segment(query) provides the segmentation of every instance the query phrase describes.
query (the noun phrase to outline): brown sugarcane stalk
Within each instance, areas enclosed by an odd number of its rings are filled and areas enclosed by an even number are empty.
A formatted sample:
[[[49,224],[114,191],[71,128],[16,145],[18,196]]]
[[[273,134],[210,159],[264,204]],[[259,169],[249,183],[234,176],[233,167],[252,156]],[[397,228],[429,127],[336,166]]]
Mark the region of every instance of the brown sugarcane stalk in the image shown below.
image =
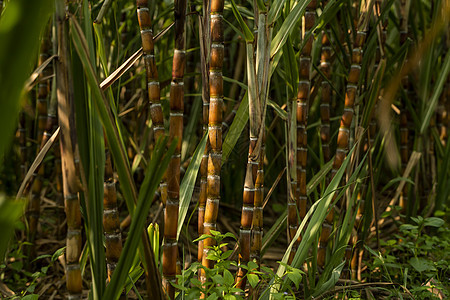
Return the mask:
[[[24,179],[28,168],[27,147],[27,128],[26,115],[22,110],[19,115],[19,125],[18,129],[19,143],[20,168],[20,177],[21,181]]]
[[[448,135],[450,116],[449,118],[450,108],[450,77],[448,77],[444,86],[442,94],[438,106],[437,122],[438,130],[441,142],[444,147],[447,145],[448,139]],[[445,51],[444,55],[449,51],[450,47],[450,33],[447,28],[445,46]]]
[[[154,134],[154,140],[156,141],[165,134],[164,119],[160,99],[160,85],[158,79],[158,72],[155,59],[153,33],[150,13],[148,5],[148,0],[136,0],[137,8],[137,13],[139,24],[141,31],[141,36],[146,73],[148,96],[150,104],[150,116],[152,121]],[[162,202],[166,204],[167,198],[167,190],[166,173],[162,179],[160,185]]]
[[[236,287],[245,291],[246,283],[246,269],[241,266],[248,263],[251,252],[253,257],[259,264],[260,258],[260,246],[262,242],[262,226],[263,222],[262,205],[264,175],[263,171],[264,155],[265,117],[267,106],[267,97],[270,78],[269,74],[270,50],[270,43],[272,35],[272,28],[268,22],[267,7],[258,7],[256,23],[258,24],[256,44],[256,55],[254,55],[254,39],[246,40],[247,69],[248,85],[249,113],[250,127],[249,150],[246,173],[244,184],[243,203],[241,216],[239,267],[236,277]],[[250,290],[250,297],[257,297],[257,291]]]
[[[264,166],[265,144],[265,136],[263,136],[262,141],[259,160],[258,165],[257,173],[255,181],[254,202],[253,213],[252,218],[251,237],[250,256],[250,260],[255,262],[258,266],[258,272],[260,267],[261,261],[261,252],[263,232],[263,213],[264,191]],[[252,286],[249,293],[249,299],[251,294],[252,299],[258,299],[259,297],[260,287],[258,286],[254,290]]]
[[[160,88],[158,78],[158,73],[155,60],[153,35],[150,12],[148,6],[148,0],[136,0],[137,8],[137,12],[139,24],[141,31],[141,37],[143,49],[143,55],[146,69],[146,73],[148,89],[148,95],[150,102],[150,114],[153,125],[153,128],[156,142],[160,136],[164,135],[164,123],[161,105],[160,102]]]
[[[239,243],[240,249],[239,260],[239,264],[247,264],[250,258],[251,238],[251,228],[253,219],[255,192],[255,181],[257,177],[258,165],[259,165],[258,161],[254,161],[252,156],[256,146],[257,138],[250,136],[250,140],[248,160],[246,170],[246,174],[244,183],[243,202],[241,217],[241,223]],[[247,270],[243,268],[239,268],[236,278],[236,287],[244,290],[246,285],[246,276]]]
[[[307,129],[308,109],[311,87],[310,72],[311,74],[311,53],[314,40],[314,36],[311,32],[315,22],[316,9],[317,1],[313,0],[308,4],[302,20],[302,39],[308,38],[300,54],[298,91],[297,98],[297,109],[296,113],[297,125],[297,163],[296,170],[297,174],[296,199],[296,209],[298,212],[299,221],[305,217],[307,208],[306,177],[307,153]],[[288,263],[291,263],[301,238],[299,238],[293,246],[295,250],[291,252]],[[289,242],[291,241],[296,232],[292,231],[289,237]]]
[[[408,111],[406,107],[406,100],[403,99],[401,102],[402,103],[400,111],[400,146],[401,168],[401,172],[403,173],[409,160],[409,139],[408,116]],[[405,0],[401,2],[401,9],[400,32],[400,44],[403,45],[406,41],[408,37],[408,24],[409,4],[409,0]],[[400,197],[399,205],[401,208],[402,214],[406,212],[409,200],[408,199],[408,186],[409,185],[405,184]],[[409,86],[410,84],[408,74],[401,79],[402,86],[405,91],[407,91],[411,88]],[[407,63],[407,59],[405,59],[405,64]]]
[[[196,37],[193,33],[197,21],[195,15],[192,15],[188,20],[186,27],[187,27],[187,37],[186,46],[187,50],[186,57],[186,74],[190,75],[184,78],[185,85],[185,89],[190,92],[196,92],[196,76],[194,76],[196,69],[196,52],[192,51],[197,45]],[[193,104],[195,100],[195,96],[186,96],[185,99],[184,113],[187,115],[191,115],[191,111]],[[191,14],[196,12],[196,5],[194,1],[190,1],[188,5],[188,10],[187,15],[191,15]],[[187,117],[184,121],[184,125],[187,125]]]
[[[210,14],[206,13],[210,10],[210,1],[204,0],[203,3],[203,17],[199,19],[199,27],[201,62],[202,86],[202,130],[204,135],[208,129],[209,117],[209,72],[210,36]],[[204,221],[207,198],[207,186],[208,164],[210,145],[208,137],[204,153],[202,159],[200,169],[200,189],[198,215],[198,233],[200,237],[204,232]],[[197,257],[199,262],[201,262],[203,257],[203,245],[204,241],[203,240],[198,243],[198,252]],[[198,275],[200,280],[203,272],[201,270]]]
[[[49,90],[50,88],[49,79],[45,79],[52,73],[50,64],[43,71],[39,76],[38,92],[36,105],[37,115],[37,149],[36,153],[38,153],[42,147],[45,139],[45,131],[47,127],[47,111]],[[28,240],[31,244],[35,240],[40,213],[40,199],[43,182],[43,178],[45,169],[45,165],[41,165],[35,172],[33,175],[34,179],[32,184],[27,214],[29,227]],[[50,56],[51,40],[50,36],[51,32],[51,27],[47,26],[46,32],[44,33],[44,37],[41,43],[38,65],[42,65]],[[34,246],[30,250],[34,253]],[[35,255],[29,255],[30,258]]]
[[[442,94],[441,94],[437,108],[436,121],[437,128],[442,146],[445,147],[446,145],[448,134],[447,132],[448,114],[447,106],[450,88],[450,76],[444,85]],[[448,50],[447,48],[443,55],[444,57]]]
[[[358,272],[359,257],[363,255],[364,249],[362,246],[362,234],[360,231],[362,223],[363,214],[364,214],[367,191],[368,177],[363,181],[358,193],[356,201],[359,205],[357,210],[355,224],[354,223],[355,228],[348,246],[347,254],[353,245],[354,247],[351,262],[351,280],[361,279],[360,275]],[[387,20],[380,20],[382,17],[382,0],[375,0],[375,8],[374,12],[375,20],[377,23],[376,29],[378,34],[378,41],[376,48],[375,62],[373,68],[373,75],[377,72],[381,59],[385,57],[385,45],[387,34]],[[366,141],[363,150],[365,154],[372,149],[376,132],[376,121],[374,117],[374,113],[370,113],[369,118],[368,126],[369,133],[366,137]],[[379,94],[383,94],[381,90]],[[375,110],[377,105],[375,102]]]
[[[54,173],[55,183],[54,198],[57,205],[55,208],[55,212],[57,216],[57,224],[56,235],[58,239],[62,238],[63,232],[63,228],[60,228],[64,222],[64,214],[62,208],[64,203],[62,193],[62,187],[61,162],[61,155],[59,143],[59,138],[53,146],[55,159],[54,162]],[[50,103],[47,116],[47,121],[46,128],[44,132],[43,137],[41,144],[41,148],[46,144],[48,140],[52,135],[58,127],[57,110],[57,101],[55,97],[52,97]]]
[[[57,205],[56,212],[58,220],[57,225],[58,225],[56,235],[58,239],[64,238],[65,233],[65,226],[63,226],[65,221],[65,217],[63,209],[64,205],[63,190],[62,175],[61,162],[61,158],[60,143],[58,138],[54,145],[54,154],[55,158],[54,162],[55,194],[55,201]],[[58,127],[58,116],[57,118],[58,103],[56,97],[52,98],[50,104],[49,112],[47,122],[47,128],[45,133],[44,131],[44,138],[41,145],[44,145],[45,140],[51,136],[51,132],[55,132]]]
[[[328,162],[331,158],[330,145],[330,105],[332,94],[332,88],[330,83],[331,79],[331,56],[332,50],[330,40],[331,34],[332,33],[328,25],[322,35],[322,41],[321,56],[320,69],[325,77],[321,84],[322,91],[321,92],[321,102],[320,107],[321,123],[320,132],[324,162]]]
[[[441,142],[444,147],[446,146],[448,139],[449,119],[449,106],[450,100],[449,102],[450,92],[450,79],[447,79],[447,81],[444,87],[443,97],[440,99],[442,99],[440,105],[438,115],[438,126],[439,134]]]
[[[183,121],[184,93],[184,84],[183,80],[185,65],[185,41],[184,37],[186,8],[186,0],[175,0],[174,6],[175,10],[175,47],[173,60],[172,77],[170,92],[170,125],[169,129],[170,141],[177,140],[175,151],[170,162],[166,173],[167,177],[167,198],[165,210],[164,223],[163,268],[163,286],[169,298],[174,299],[175,293],[175,289],[170,282],[175,282],[178,251],[177,242],[177,230],[179,203],[180,173],[181,147],[182,143]]]
[[[56,22],[58,46],[58,55],[59,59],[56,63],[56,79],[58,106],[59,125],[61,129],[60,138],[61,160],[65,209],[67,221],[66,260],[66,284],[70,299],[81,299],[82,286],[81,273],[79,261],[82,247],[81,230],[81,215],[78,195],[80,190],[75,161],[76,136],[73,109],[73,99],[70,60],[68,49],[68,29],[65,8],[65,0],[60,0],[56,2]]]
[[[239,235],[239,245],[240,249],[239,258],[239,265],[246,265],[250,259],[251,239],[251,229],[253,218],[255,191],[255,184],[259,162],[258,161],[256,147],[258,139],[258,134],[261,114],[257,96],[257,86],[250,87],[250,84],[256,85],[256,81],[253,77],[253,82],[249,84],[249,89],[253,89],[249,93],[250,134],[249,141],[249,149],[248,158],[244,183],[243,200],[241,219],[241,225]],[[236,277],[236,288],[243,290],[245,290],[247,280],[246,275],[247,271],[245,268],[239,267]],[[253,62],[253,47],[247,43],[247,72],[253,72],[253,76],[256,74],[252,64],[248,65]]]
[[[210,51],[209,68],[209,114],[208,119],[209,141],[210,149],[207,167],[207,196],[204,216],[203,233],[209,235],[211,230],[216,230],[220,198],[220,179],[222,155],[222,119],[223,97],[223,78],[222,74],[224,51],[224,32],[223,28],[224,24],[223,18],[224,0],[211,0],[210,29],[210,43],[211,47]],[[203,240],[203,248],[202,265],[211,269],[214,265],[214,261],[207,259],[207,254],[210,248],[216,242],[211,238]],[[201,281],[206,282],[204,271],[201,271]]]
[[[366,33],[368,21],[368,12],[372,2],[370,1],[364,1],[361,5],[360,12],[355,40],[353,45],[351,65],[348,77],[345,96],[344,111],[341,119],[337,142],[337,149],[332,168],[331,175],[333,177],[341,166],[345,158],[348,149],[350,133],[350,126],[352,122],[354,104],[357,96],[360,73],[363,54],[362,51],[366,37]],[[334,212],[331,208],[325,220],[319,240],[319,245],[317,262],[319,267],[323,268],[325,264],[326,253],[326,249],[332,229],[332,224],[334,216]],[[346,256],[347,260],[349,257],[347,254]]]
[[[111,279],[112,275],[120,257],[122,250],[122,239],[120,229],[119,213],[118,210],[117,205],[116,184],[114,180],[112,163],[110,151],[106,139],[105,142],[105,170],[104,193],[104,197],[103,202],[104,206],[103,219],[103,223],[105,239],[106,256],[108,283]]]

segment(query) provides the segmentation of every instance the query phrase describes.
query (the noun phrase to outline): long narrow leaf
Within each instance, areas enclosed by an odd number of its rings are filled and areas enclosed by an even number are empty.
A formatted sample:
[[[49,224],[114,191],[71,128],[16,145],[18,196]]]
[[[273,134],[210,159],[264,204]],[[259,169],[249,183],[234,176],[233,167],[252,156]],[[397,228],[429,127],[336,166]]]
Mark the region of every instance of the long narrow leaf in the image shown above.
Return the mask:
[[[136,190],[132,176],[126,153],[119,135],[115,120],[111,112],[109,104],[103,92],[99,87],[99,81],[90,62],[86,42],[81,29],[76,20],[72,16],[70,23],[71,32],[75,48],[82,62],[89,85],[91,87],[95,106],[104,127],[111,151],[117,170],[121,184],[121,186],[128,209],[132,216],[134,212],[134,203],[136,202],[137,196]]]
[[[206,143],[208,135],[208,131],[207,131],[198,145],[194,153],[180,186],[180,200],[178,220],[177,237],[177,241],[183,226],[190,202],[195,185],[195,183],[200,166]]]
[[[439,73],[436,85],[434,89],[434,92],[430,100],[426,106],[426,112],[420,128],[420,134],[423,134],[426,128],[428,128],[430,120],[432,115],[435,111],[439,97],[440,97],[443,87],[449,73],[450,69],[450,50],[446,55],[441,72]]]
[[[248,121],[249,117],[248,110],[249,112],[248,103],[248,96],[247,92],[246,92],[240,104],[235,117],[232,123],[223,143],[222,150],[223,151],[222,156],[222,166],[232,151],[236,143],[240,136]]]

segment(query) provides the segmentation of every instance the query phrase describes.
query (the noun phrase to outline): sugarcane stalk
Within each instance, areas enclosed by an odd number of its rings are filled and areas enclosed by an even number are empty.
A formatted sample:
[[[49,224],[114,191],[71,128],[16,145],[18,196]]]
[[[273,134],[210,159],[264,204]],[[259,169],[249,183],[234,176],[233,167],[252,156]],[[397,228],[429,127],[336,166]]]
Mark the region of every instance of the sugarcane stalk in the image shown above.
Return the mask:
[[[148,6],[148,0],[136,0],[137,8],[137,12],[139,24],[141,31],[141,36],[146,73],[148,92],[148,96],[150,103],[150,114],[153,125],[155,140],[156,142],[159,137],[164,135],[164,122],[160,100],[160,88],[158,78],[158,73],[156,65],[154,49],[153,35],[150,12]]]
[[[305,14],[302,18],[302,39],[308,38],[300,54],[299,71],[299,78],[297,98],[296,120],[297,122],[297,152],[296,161],[297,182],[295,196],[296,194],[296,209],[298,213],[299,220],[303,219],[306,214],[307,206],[306,182],[307,148],[307,130],[308,108],[310,96],[311,84],[310,78],[311,66],[311,53],[314,40],[314,36],[311,31],[315,22],[316,8],[317,2],[312,0],[306,8]],[[294,250],[291,254],[288,262],[291,263],[301,239],[301,236],[293,246]],[[289,237],[289,242],[291,241],[296,232],[292,230]]]
[[[203,17],[199,18],[199,28],[201,60],[202,88],[202,128],[203,134],[207,133],[209,120],[209,74],[210,46],[211,42],[210,37],[211,32],[209,31],[210,15],[207,11],[210,11],[210,2],[205,0],[203,2]],[[204,232],[205,211],[207,199],[207,186],[208,162],[210,147],[209,139],[208,137],[200,167],[200,188],[198,214],[198,235],[201,236]],[[197,257],[199,262],[201,262],[203,257],[203,246],[204,242],[203,240],[198,243],[198,252]],[[204,273],[201,269],[198,275],[200,280]]]
[[[58,239],[62,238],[64,233],[64,228],[62,228],[65,218],[63,210],[64,202],[62,192],[62,188],[61,159],[61,155],[59,143],[59,138],[54,143],[53,147],[54,159],[54,170],[53,177],[55,181],[54,197],[56,205],[55,210],[56,208],[57,222],[56,235]],[[41,144],[41,148],[44,146],[58,127],[57,108],[57,101],[56,97],[51,96],[50,103],[47,116],[47,121],[46,128],[44,132],[43,137]]]
[[[165,134],[164,121],[160,99],[160,85],[158,79],[158,72],[155,59],[153,34],[150,11],[148,5],[148,0],[136,0],[137,8],[137,13],[141,36],[146,73],[148,97],[150,104],[150,115],[153,126],[154,140],[156,141]],[[167,190],[166,173],[162,179],[160,184],[161,196],[161,200],[166,204],[167,198]]]
[[[448,77],[444,86],[443,91],[438,104],[437,113],[437,121],[436,119],[440,140],[443,147],[447,145],[449,125],[450,117],[449,119],[450,107],[450,100],[449,102],[450,94],[450,77]],[[450,47],[450,33],[447,28],[445,35],[445,43],[443,56],[444,58]]]
[[[26,116],[25,114],[22,110],[19,115],[18,137],[19,141],[19,145],[20,167],[20,177],[21,181],[24,179],[28,168],[27,147],[27,137]]]
[[[272,27],[269,26],[267,19],[267,8],[258,5],[258,12],[255,14],[258,26],[256,46],[256,62],[254,62],[254,54],[253,41],[247,41],[247,71],[248,81],[249,115],[250,125],[249,150],[246,173],[244,184],[243,202],[241,218],[240,239],[239,269],[236,275],[236,287],[245,291],[247,270],[241,266],[246,265],[251,258],[260,264],[260,255],[262,240],[263,212],[262,205],[264,194],[264,174],[263,170],[264,156],[265,117],[267,105],[267,97],[269,82],[270,45],[272,33]],[[257,297],[257,294],[251,289],[250,296]]]
[[[360,231],[364,214],[367,191],[367,184],[368,178],[365,178],[362,183],[357,195],[356,203],[358,204],[358,209],[356,213],[355,225],[355,229],[352,233],[352,236],[345,253],[349,253],[353,246],[353,252],[350,265],[351,267],[351,280],[361,279],[360,275],[358,272],[359,257],[363,255],[364,249],[362,246],[362,241],[364,234]],[[373,68],[374,75],[378,70],[381,59],[385,57],[385,45],[387,33],[387,20],[381,20],[382,16],[382,0],[375,0],[374,7],[375,8],[374,12],[376,27],[378,38],[378,42],[376,46],[375,62]],[[363,148],[364,154],[372,150],[374,139],[376,132],[376,121],[374,117],[374,113],[371,113],[367,116],[369,117],[368,126],[369,133],[366,137],[366,140]],[[375,112],[377,107],[377,100],[375,100]],[[380,97],[382,97],[382,91],[380,91]]]
[[[56,22],[58,46],[58,55],[59,59],[56,63],[56,81],[58,105],[58,111],[59,125],[61,129],[60,138],[61,160],[65,209],[67,221],[66,260],[66,284],[70,299],[81,299],[82,286],[81,273],[79,261],[82,248],[81,229],[81,215],[78,195],[80,190],[80,185],[78,181],[75,159],[76,136],[73,109],[73,94],[70,61],[70,54],[68,51],[68,29],[65,8],[65,0],[60,0],[56,2]]]
[[[436,124],[439,135],[440,142],[444,148],[446,145],[448,134],[447,132],[448,114],[447,106],[450,88],[450,76],[444,85],[443,91],[439,99],[436,116]],[[443,58],[448,50],[447,48],[443,56]]]
[[[258,95],[258,88],[256,80],[256,72],[253,59],[254,51],[253,44],[248,41],[246,46],[247,58],[248,93],[249,101],[249,116],[250,126],[249,151],[245,178],[244,182],[243,201],[241,217],[241,225],[239,235],[239,244],[240,248],[239,259],[239,268],[236,277],[236,287],[244,291],[247,282],[246,277],[247,270],[240,265],[247,265],[250,258],[251,228],[253,218],[255,190],[255,182],[257,175],[258,161],[256,151],[256,146],[258,138],[258,128],[261,122],[260,109]]]
[[[64,227],[65,220],[64,207],[63,188],[62,177],[61,158],[60,143],[58,138],[54,143],[54,167],[53,177],[55,181],[54,193],[54,197],[57,207],[56,205],[57,224],[56,235],[58,239],[63,238],[65,234],[65,225]],[[56,93],[54,93],[51,98],[47,119],[47,125],[42,142],[41,147],[45,144],[52,134],[52,133],[56,131],[59,125],[58,122],[57,111],[58,113],[58,103]],[[56,87],[56,80],[52,87]],[[54,89],[56,92],[56,88]]]
[[[362,49],[365,43],[368,20],[368,13],[373,1],[369,0],[361,3],[356,35],[353,45],[352,54],[351,65],[347,81],[345,97],[344,110],[341,120],[337,140],[337,148],[335,157],[333,161],[331,175],[332,179],[341,166],[346,156],[348,150],[350,133],[350,126],[352,122],[354,111],[354,106],[358,90],[358,85],[360,76],[361,66],[363,56]],[[329,238],[331,234],[334,215],[333,209],[330,210],[325,220],[319,240],[318,256],[317,261],[319,267],[323,268],[325,264],[326,254],[326,250]],[[347,253],[346,256],[346,261],[352,256]],[[337,194],[333,197],[336,198]],[[349,262],[347,261],[347,267]]]
[[[116,184],[114,180],[112,163],[110,151],[106,139],[105,141],[105,171],[104,192],[103,207],[104,205],[103,219],[103,223],[105,239],[106,256],[108,283],[111,279],[112,275],[120,257],[122,250],[122,239],[120,229],[120,225],[119,214],[117,206]]]
[[[222,75],[224,51],[224,23],[223,18],[224,0],[212,0],[210,8],[210,40],[209,75],[209,114],[208,119],[209,141],[210,148],[207,167],[207,193],[204,217],[203,230],[203,234],[210,234],[211,230],[216,230],[220,198],[220,179],[222,156],[222,120],[223,98],[223,75]],[[216,241],[211,238],[203,240],[203,246],[202,265],[210,269],[214,268],[214,261],[207,259],[209,248],[213,246]],[[204,271],[201,271],[201,280],[203,283],[207,281]]]
[[[320,134],[321,138],[322,150],[324,162],[328,162],[331,157],[330,144],[330,104],[332,96],[332,88],[330,83],[331,79],[331,56],[332,50],[330,41],[331,33],[329,26],[327,26],[322,35],[322,45],[321,52],[320,71],[324,74],[325,78],[321,81],[321,98],[320,111],[321,121]]]
[[[36,105],[37,115],[37,134],[36,132],[37,147],[36,154],[40,151],[43,146],[43,142],[46,138],[45,133],[47,126],[52,124],[47,124],[48,119],[47,114],[48,98],[50,86],[48,77],[52,74],[51,65],[48,65],[39,76],[37,99]],[[33,174],[33,181],[31,189],[30,198],[28,204],[27,218],[29,228],[28,237],[28,242],[33,243],[36,237],[37,229],[40,213],[40,200],[44,174],[45,170],[44,162]],[[51,32],[51,27],[47,26],[43,39],[41,43],[39,59],[37,64],[42,65],[50,56],[51,40],[50,36]],[[33,246],[29,249],[34,253],[34,248]],[[29,255],[30,258],[35,255]]]
[[[409,139],[408,116],[408,111],[406,105],[406,100],[404,99],[400,101],[402,103],[400,111],[400,146],[401,168],[401,172],[403,173],[409,160]],[[400,45],[402,45],[407,41],[408,35],[408,24],[409,4],[409,0],[405,0],[401,2],[400,36]],[[405,214],[409,202],[408,197],[408,186],[409,185],[405,184],[400,197],[399,205],[401,208],[401,212]],[[402,86],[405,91],[408,91],[410,88],[410,84],[408,74],[401,79]],[[407,63],[407,59],[405,59],[405,64]]]
[[[170,282],[175,282],[178,251],[177,242],[177,228],[179,204],[180,170],[181,151],[183,127],[184,85],[183,81],[185,65],[185,41],[184,37],[185,27],[186,0],[175,0],[174,6],[175,10],[175,47],[173,60],[172,77],[170,92],[170,125],[169,129],[170,141],[176,140],[177,142],[174,153],[171,159],[166,173],[167,177],[167,198],[165,210],[164,223],[163,268],[163,286],[167,295],[170,299],[174,299],[175,293],[175,289]]]

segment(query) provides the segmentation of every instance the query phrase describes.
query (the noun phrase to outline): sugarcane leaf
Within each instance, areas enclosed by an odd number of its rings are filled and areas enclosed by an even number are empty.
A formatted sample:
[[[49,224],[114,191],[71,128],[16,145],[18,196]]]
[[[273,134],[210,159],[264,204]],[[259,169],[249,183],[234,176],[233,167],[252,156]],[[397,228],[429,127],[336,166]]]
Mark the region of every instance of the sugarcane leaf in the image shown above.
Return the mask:
[[[281,108],[278,104],[273,101],[269,99],[268,100],[267,104],[272,107],[280,118],[286,121],[287,119],[287,112]]]
[[[233,83],[239,85],[242,89],[247,90],[247,88],[248,88],[246,84],[241,82],[241,81],[225,76],[223,76],[223,80],[227,82]]]
[[[288,86],[288,99],[294,99],[297,95],[298,74],[298,69],[296,56],[293,48],[293,44],[288,36],[287,43],[283,47],[283,51],[282,51],[284,55],[282,55],[284,62],[285,75],[286,79],[285,81]]]
[[[272,3],[268,13],[268,24],[270,25],[277,20],[278,16],[281,11],[286,0],[276,0],[272,2]]]
[[[274,224],[263,237],[261,250],[261,254],[264,254],[272,243],[278,238],[280,233],[285,227],[285,223],[287,219],[287,212],[285,208],[283,212],[278,218]],[[330,171],[332,169],[332,165],[333,161],[331,160],[321,168],[319,172],[315,174],[307,184],[307,195],[309,196],[313,190],[314,190]]]
[[[354,210],[348,209],[345,211],[345,215],[336,235],[337,237],[334,246],[333,250],[322,274],[318,282],[317,286],[320,287],[332,274],[332,270],[341,263],[344,257],[346,248],[350,239],[356,218],[358,207],[357,205]],[[359,171],[364,164],[362,161],[349,181],[352,184],[360,172]],[[353,192],[349,202],[349,207],[353,207],[355,200],[356,202],[357,193]],[[349,184],[343,189],[349,188],[350,184]],[[317,244],[312,247],[318,247]]]
[[[148,166],[144,180],[139,193],[136,209],[139,213],[133,216],[128,236],[122,252],[128,255],[121,255],[121,256],[110,282],[106,289],[102,299],[118,299],[121,291],[124,287],[129,271],[133,264],[134,255],[129,254],[134,253],[139,246],[142,234],[150,207],[153,202],[148,199],[153,199],[153,196],[168,165],[176,145],[176,141],[173,142],[166,151],[166,146],[168,139],[167,137],[161,137],[155,146],[152,157]]]
[[[223,20],[227,23],[228,28],[229,27],[235,32],[242,38],[245,40],[245,36],[243,32],[233,24],[229,21],[226,19]]]
[[[190,154],[198,139],[197,135],[195,133],[199,118],[201,114],[202,105],[201,94],[195,96],[201,96],[195,98],[193,102],[194,102],[190,111],[190,116],[187,125],[183,131],[183,139],[181,153],[181,160],[182,162],[186,160],[186,155]],[[187,95],[185,93],[185,98]]]
[[[87,181],[87,189],[84,189],[84,195],[81,202],[84,206],[84,214],[87,242],[89,249],[89,258],[91,262],[92,287],[91,291],[93,299],[100,299],[105,289],[106,271],[105,250],[103,244],[104,233],[103,226],[103,202],[96,199],[103,199],[105,156],[105,150],[103,130],[99,116],[92,108],[94,107],[92,89],[88,86],[86,80],[75,80],[74,85],[75,87],[74,98],[76,113],[75,112],[80,157],[83,167],[84,175]],[[84,32],[86,39],[91,64],[94,72],[96,72],[95,59],[95,49],[93,37],[91,16],[88,2],[84,1],[82,6],[84,15]],[[76,78],[84,78],[83,69],[79,64],[78,57],[72,56],[78,66],[72,63],[73,68],[80,72],[81,77],[73,77]]]
[[[263,13],[267,12],[267,8],[264,2],[264,0],[258,0],[256,1],[258,9],[260,14]]]
[[[223,165],[232,151],[236,143],[240,136],[248,121],[249,116],[248,111],[249,111],[248,104],[248,95],[246,91],[240,104],[235,117],[230,127],[223,143],[222,150],[222,165]]]
[[[197,147],[190,162],[186,172],[181,183],[180,188],[180,198],[178,219],[177,236],[177,240],[178,240],[182,227],[183,227],[185,218],[191,201],[192,195],[194,189],[197,176],[205,149],[208,135],[208,130],[204,135]]]
[[[332,1],[328,1],[322,12],[318,18],[316,24],[313,28],[313,31],[316,27],[319,30],[323,29],[326,25],[330,23],[331,21],[336,19],[336,15],[344,4],[345,3],[341,1],[331,0]]]
[[[233,13],[238,22],[240,26],[242,31],[243,31],[244,37],[247,43],[253,42],[254,38],[252,31],[249,28],[243,19],[242,16],[239,11],[236,4],[235,4],[234,0],[231,0],[231,5]]]
[[[322,285],[318,285],[319,289],[314,293],[314,297],[316,297],[334,287],[335,285],[338,281],[340,277],[340,275],[345,264],[343,260],[338,266],[334,268],[328,280]]]
[[[32,71],[33,62],[36,57],[40,42],[40,35],[50,17],[50,14],[53,10],[54,1],[50,0],[37,1],[19,0],[14,1],[10,1],[2,13],[0,20],[0,93],[1,104],[0,115],[2,133],[0,136],[0,169],[2,168],[5,155],[13,137],[13,133],[17,125],[17,118],[21,104],[25,100],[25,96],[22,92],[26,81]]]
[[[434,90],[433,94],[429,102],[427,100],[426,111],[424,117],[421,124],[420,130],[420,134],[422,134],[426,131],[424,130],[429,127],[430,120],[432,115],[435,111],[439,97],[440,97],[443,87],[449,73],[450,69],[450,50],[446,55],[441,71],[438,75],[438,78]]]
[[[44,160],[45,156],[55,141],[58,137],[59,136],[60,128],[58,127],[46,143],[40,150],[26,174],[24,179],[22,182],[18,192],[16,196],[16,198],[21,198],[23,194],[23,192],[28,182],[36,171],[42,162]]]
[[[327,214],[328,210],[333,200],[338,200],[334,198],[336,192],[346,168],[350,161],[350,157],[356,147],[354,146],[329,184],[326,189],[323,197],[315,202],[302,221],[296,233],[288,247],[283,257],[282,262],[286,264],[294,244],[302,232],[308,221],[310,219],[309,223],[305,231],[302,235],[302,239],[291,265],[298,268],[302,264],[308,253],[311,245],[316,239],[316,234],[318,234],[320,227],[319,225],[323,223]],[[281,277],[285,271],[285,267],[281,263],[277,271],[277,275]],[[270,289],[272,294],[278,292],[280,288],[280,284],[274,284]]]
[[[86,40],[78,23],[74,17],[70,17],[70,30],[74,46],[81,60],[85,74],[92,92],[96,110],[99,114],[99,116],[104,127],[114,161],[119,177],[126,204],[131,216],[134,212],[134,204],[136,201],[137,195],[128,160],[123,144],[116,126],[116,122],[111,112],[110,106],[103,92],[99,87],[99,82],[93,67],[90,62],[88,49]]]
[[[304,13],[307,6],[311,0],[307,0],[305,1],[299,1],[290,12],[284,21],[275,37],[273,39],[270,46],[271,50],[270,53],[270,57],[273,58],[277,52],[281,49],[286,42],[293,29],[301,18]]]
[[[126,286],[126,293],[128,294],[131,289],[132,289],[136,282],[144,273],[144,269],[143,269],[139,266],[136,267],[136,268],[131,271],[127,279]]]

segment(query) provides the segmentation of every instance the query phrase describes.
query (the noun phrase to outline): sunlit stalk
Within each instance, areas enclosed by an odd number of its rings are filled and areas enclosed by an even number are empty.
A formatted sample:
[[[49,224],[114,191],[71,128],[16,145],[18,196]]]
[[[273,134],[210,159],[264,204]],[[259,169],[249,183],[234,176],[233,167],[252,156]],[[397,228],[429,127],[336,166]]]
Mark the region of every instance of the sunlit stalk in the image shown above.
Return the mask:
[[[210,41],[211,45],[209,67],[209,117],[208,124],[210,149],[207,168],[207,195],[203,228],[205,234],[210,234],[210,230],[216,230],[220,198],[220,179],[222,155],[222,120],[223,98],[223,75],[222,75],[224,51],[224,23],[223,18],[224,0],[211,0],[210,28]],[[210,247],[213,246],[215,241],[211,238],[203,240],[203,248],[202,265],[208,268],[213,268],[215,262],[206,258]],[[205,283],[207,279],[202,270],[201,277],[201,281]]]
[[[150,104],[150,115],[153,127],[155,141],[165,134],[164,119],[160,99],[160,85],[158,79],[158,72],[155,59],[153,34],[150,11],[148,5],[148,0],[136,0],[137,9],[137,13],[140,29],[144,60],[145,64],[147,84],[148,97]],[[167,200],[167,183],[164,175],[160,185],[161,189],[161,198],[164,204]]]
[[[211,33],[209,29],[210,25],[210,14],[206,13],[209,11],[210,5],[209,1],[205,0],[203,2],[203,17],[199,19],[200,52],[202,83],[202,132],[204,135],[207,131],[209,122],[209,62],[210,46],[211,42],[210,37]],[[205,150],[203,154],[200,169],[200,188],[198,214],[198,235],[201,236],[204,232],[204,224],[205,210],[207,199],[207,186],[208,162],[210,147],[209,138],[206,143]],[[200,263],[203,257],[203,249],[204,240],[198,242],[198,249],[197,258]],[[203,271],[199,270],[199,279],[201,280]]]
[[[166,172],[167,178],[167,199],[165,208],[164,225],[163,268],[163,286],[169,298],[174,300],[175,294],[175,289],[170,282],[175,282],[175,278],[177,271],[177,259],[178,255],[177,236],[177,228],[179,204],[180,180],[180,167],[183,124],[184,94],[184,84],[183,80],[185,67],[185,40],[184,36],[185,28],[186,0],[175,0],[174,6],[175,10],[175,23],[174,27],[175,31],[175,47],[173,59],[172,78],[170,90],[170,125],[169,129],[170,141],[177,140],[177,145]]]

